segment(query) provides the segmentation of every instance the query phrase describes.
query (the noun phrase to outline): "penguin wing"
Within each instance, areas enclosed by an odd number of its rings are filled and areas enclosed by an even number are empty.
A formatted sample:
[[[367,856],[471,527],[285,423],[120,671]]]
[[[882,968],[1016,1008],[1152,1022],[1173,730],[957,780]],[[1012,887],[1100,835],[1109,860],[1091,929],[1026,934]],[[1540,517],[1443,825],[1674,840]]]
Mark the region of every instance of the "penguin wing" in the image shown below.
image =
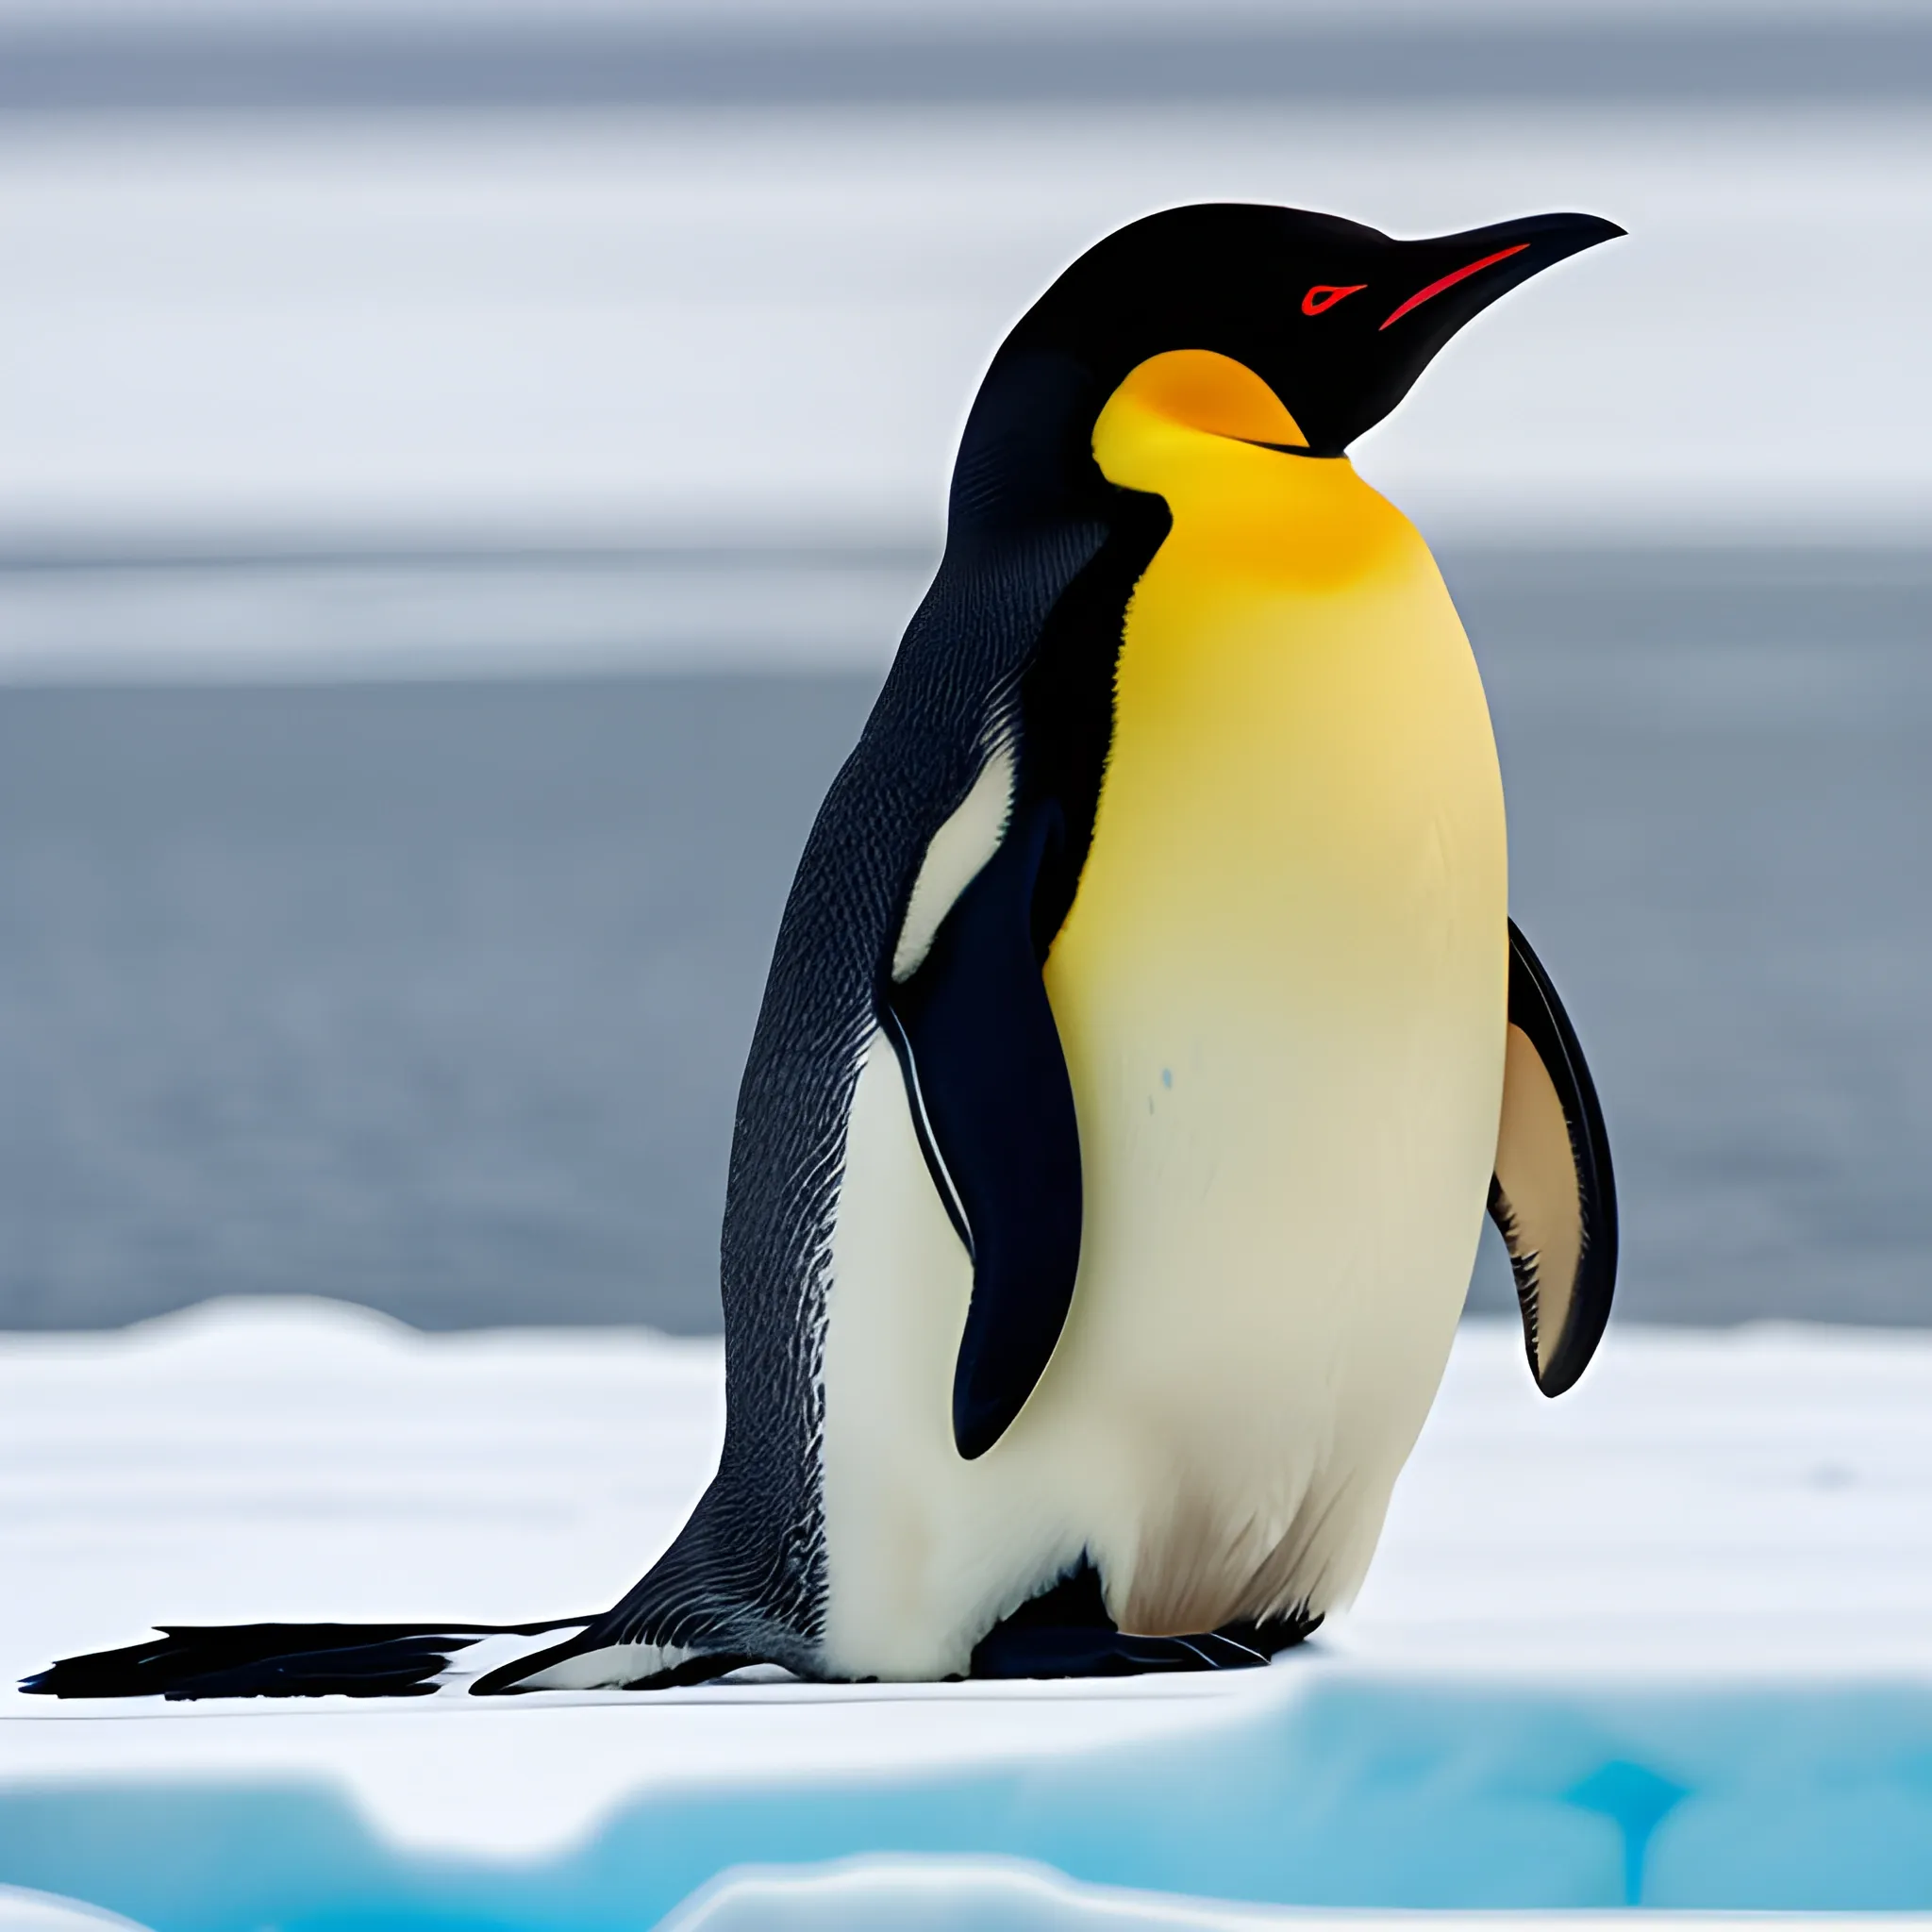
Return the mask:
[[[953,1426],[958,1453],[969,1460],[988,1451],[1012,1424],[1047,1364],[1067,1316],[1079,1258],[1082,1211],[1081,1162],[1072,1087],[1035,946],[1034,902],[1042,862],[1065,837],[1059,806],[1048,799],[1010,815],[993,850],[946,910],[915,967],[891,984],[885,1003],[919,1138],[938,1190],[973,1259],[974,1286],[953,1382]]]
[[[1488,1208],[1507,1247],[1521,1305],[1527,1353],[1539,1387],[1549,1397],[1563,1393],[1578,1379],[1593,1354],[1608,1318],[1616,1274],[1618,1233],[1614,1177],[1600,1104],[1577,1039],[1549,977],[1521,931],[1511,920],[1506,1074],[1498,1142]]]

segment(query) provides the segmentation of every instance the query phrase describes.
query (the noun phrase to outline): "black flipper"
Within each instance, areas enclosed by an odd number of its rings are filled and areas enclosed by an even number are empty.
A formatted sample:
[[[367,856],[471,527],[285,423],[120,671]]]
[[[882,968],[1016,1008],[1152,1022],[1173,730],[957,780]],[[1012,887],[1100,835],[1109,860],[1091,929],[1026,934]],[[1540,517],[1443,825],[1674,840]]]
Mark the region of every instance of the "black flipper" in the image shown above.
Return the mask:
[[[1507,1050],[1503,1108],[1489,1208],[1508,1249],[1523,1315],[1526,1351],[1538,1385],[1547,1396],[1562,1394],[1581,1376],[1602,1337],[1610,1310],[1617,1267],[1618,1231],[1614,1176],[1601,1107],[1576,1037],[1550,979],[1520,930],[1511,920]]]
[[[1262,1624],[1240,1624],[1216,1631],[1180,1636],[1139,1636],[1120,1632],[1106,1609],[1098,1573],[1086,1560],[1047,1591],[1023,1605],[984,1638],[972,1654],[971,1674],[976,1678],[1050,1678],[1130,1675],[1170,1672],[1258,1668],[1274,1655],[1304,1641],[1323,1623],[1321,1616],[1291,1615]]]
[[[1079,1259],[1082,1212],[1080,1152],[1072,1087],[1036,951],[1034,899],[1042,861],[1063,835],[1060,808],[1049,800],[1017,815],[1001,845],[948,912],[924,962],[905,984],[892,986],[887,1002],[920,1140],[936,1182],[972,1257],[974,1285],[953,1382],[953,1425],[958,1453],[970,1460],[992,1447],[1016,1417],[1047,1364],[1069,1311]]]
[[[390,1696],[430,1695],[453,1655],[491,1635],[537,1635],[584,1623],[582,1618],[519,1625],[267,1624],[228,1626],[158,1626],[163,1636],[134,1645],[58,1661],[21,1683],[23,1692],[68,1698],[160,1696],[176,1701],[219,1697]]]

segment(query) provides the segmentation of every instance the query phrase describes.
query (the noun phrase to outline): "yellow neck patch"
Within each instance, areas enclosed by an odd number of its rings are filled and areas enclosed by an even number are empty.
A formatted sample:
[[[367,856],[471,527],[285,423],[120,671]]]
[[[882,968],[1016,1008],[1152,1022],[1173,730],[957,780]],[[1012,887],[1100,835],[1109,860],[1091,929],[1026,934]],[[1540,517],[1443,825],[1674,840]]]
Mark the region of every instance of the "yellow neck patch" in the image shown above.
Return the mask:
[[[1166,422],[1216,436],[1266,444],[1307,449],[1308,441],[1291,413],[1260,376],[1234,358],[1206,350],[1180,350],[1160,354],[1138,365],[1118,388],[1114,397]]]
[[[1211,595],[1215,578],[1266,575],[1280,589],[1309,592],[1340,590],[1388,572],[1435,574],[1421,539],[1402,514],[1360,479],[1346,458],[1318,458],[1257,445],[1302,441],[1292,419],[1260,377],[1234,359],[1204,350],[1165,353],[1140,364],[1117,388],[1099,415],[1092,437],[1094,458],[1109,482],[1163,497],[1174,516],[1174,528],[1162,548],[1171,565],[1179,552],[1190,553],[1202,593]]]

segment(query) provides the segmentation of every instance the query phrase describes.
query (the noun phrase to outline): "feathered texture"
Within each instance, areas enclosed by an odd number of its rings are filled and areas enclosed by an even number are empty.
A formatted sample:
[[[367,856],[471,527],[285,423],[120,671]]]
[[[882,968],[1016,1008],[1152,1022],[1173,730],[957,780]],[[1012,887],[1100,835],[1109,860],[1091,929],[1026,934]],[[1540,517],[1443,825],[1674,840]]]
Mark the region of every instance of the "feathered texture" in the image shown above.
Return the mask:
[[[1191,1635],[1148,1637],[1121,1633],[1107,1610],[1099,1574],[1085,1558],[1048,1591],[1023,1605],[987,1634],[974,1651],[971,1674],[979,1678],[1046,1678],[1257,1668],[1267,1664],[1275,1654],[1300,1644],[1321,1625],[1324,1618],[1304,1608],[1261,1624],[1247,1622]]]
[[[895,935],[927,843],[971,786],[994,733],[1021,728],[1023,684],[1044,663],[1080,658],[1034,702],[1063,711],[1082,694],[1091,716],[1078,734],[1077,844],[1057,893],[1062,917],[1084,858],[1110,723],[1111,666],[1126,595],[1165,526],[1165,511],[1102,483],[1089,458],[1059,515],[1014,499],[1015,488],[1058,469],[1031,445],[1078,412],[1066,369],[1027,366],[984,391],[962,454],[948,550],[855,749],[835,780],[812,827],[786,908],[738,1102],[722,1247],[728,1424],[718,1473],[681,1533],[638,1585],[604,1615],[541,1625],[576,1633],[538,1655],[505,1664],[471,1687],[481,1695],[507,1690],[562,1658],[623,1643],[692,1654],[675,1668],[681,1680],[756,1659],[817,1675],[824,1589],[819,1465],[826,1274],[853,1083],[878,1016]],[[59,1663],[29,1681],[34,1690],[58,1695],[425,1695],[452,1653],[493,1628],[453,1626],[239,1626],[231,1630],[172,1630],[167,1640]],[[1108,514],[1126,508],[1133,532],[1124,549]],[[1044,741],[1066,735],[1056,713]]]
[[[162,1637],[126,1647],[57,1662],[20,1686],[26,1693],[71,1697],[125,1697],[158,1694],[173,1701],[225,1697],[349,1695],[361,1697],[429,1695],[453,1655],[491,1635],[538,1635],[565,1625],[550,1622],[525,1625],[273,1624],[210,1627],[161,1625]]]
[[[932,834],[969,790],[986,751],[986,722],[1027,667],[1056,602],[1104,545],[1106,526],[1086,522],[1019,535],[988,534],[953,546],[915,618],[858,746],[837,777],[813,826],[788,902],[739,1097],[723,1240],[727,1424],[718,1474],[672,1548],[619,1604],[564,1646],[493,1673],[475,1688],[496,1691],[562,1657],[608,1645],[643,1643],[766,1660],[815,1675],[824,1592],[822,1511],[818,1478],[827,1270],[853,1085],[880,1015],[879,994],[907,898]]]
[[[728,1423],[718,1474],[671,1550],[603,1617],[539,1626],[578,1634],[480,1679],[476,1690],[508,1689],[564,1657],[625,1645],[652,1682],[756,1658],[819,1674],[826,1591],[821,1457],[827,1275],[854,1084],[880,1014],[897,932],[929,841],[968,792],[991,743],[1010,744],[1017,759],[1014,812],[1051,799],[1066,831],[1031,903],[1041,958],[1068,912],[1086,860],[1113,728],[1113,679],[1127,599],[1169,526],[1165,504],[1108,484],[1092,458],[1092,428],[1105,399],[1140,360],[1169,349],[1204,346],[1241,358],[1281,394],[1317,453],[1332,454],[1389,409],[1463,320],[1539,269],[1620,231],[1595,218],[1553,215],[1432,241],[1401,243],[1357,225],[1290,209],[1220,204],[1149,216],[1088,251],[1021,320],[994,359],[970,415],[953,478],[946,553],[858,745],[819,812],[789,898],[739,1099],[722,1249]],[[458,1626],[243,1626],[230,1631],[173,1629],[161,1641],[53,1666],[28,1688],[58,1695],[423,1694],[455,1653],[493,1629]],[[1307,308],[1309,283],[1368,286],[1381,277],[1397,308]]]

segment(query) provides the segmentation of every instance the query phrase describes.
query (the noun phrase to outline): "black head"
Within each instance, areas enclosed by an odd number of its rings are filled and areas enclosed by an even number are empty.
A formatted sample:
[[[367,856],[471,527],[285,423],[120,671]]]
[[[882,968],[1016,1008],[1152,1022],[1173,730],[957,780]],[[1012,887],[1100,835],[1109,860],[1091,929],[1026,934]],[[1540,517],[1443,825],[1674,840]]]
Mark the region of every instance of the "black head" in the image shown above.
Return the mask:
[[[1263,205],[1203,204],[1166,210],[1131,224],[1100,242],[1066,270],[1012,330],[981,391],[994,438],[1010,445],[1028,390],[1037,407],[1057,391],[1058,441],[1080,441],[1113,389],[1142,360],[1170,350],[1206,348],[1241,362],[1267,382],[1301,428],[1308,456],[1334,457],[1393,409],[1449,338],[1498,297],[1557,261],[1625,231],[1598,217],[1569,212],[1534,216],[1441,238],[1400,240],[1338,217]],[[970,424],[960,468],[969,469],[975,439]]]

